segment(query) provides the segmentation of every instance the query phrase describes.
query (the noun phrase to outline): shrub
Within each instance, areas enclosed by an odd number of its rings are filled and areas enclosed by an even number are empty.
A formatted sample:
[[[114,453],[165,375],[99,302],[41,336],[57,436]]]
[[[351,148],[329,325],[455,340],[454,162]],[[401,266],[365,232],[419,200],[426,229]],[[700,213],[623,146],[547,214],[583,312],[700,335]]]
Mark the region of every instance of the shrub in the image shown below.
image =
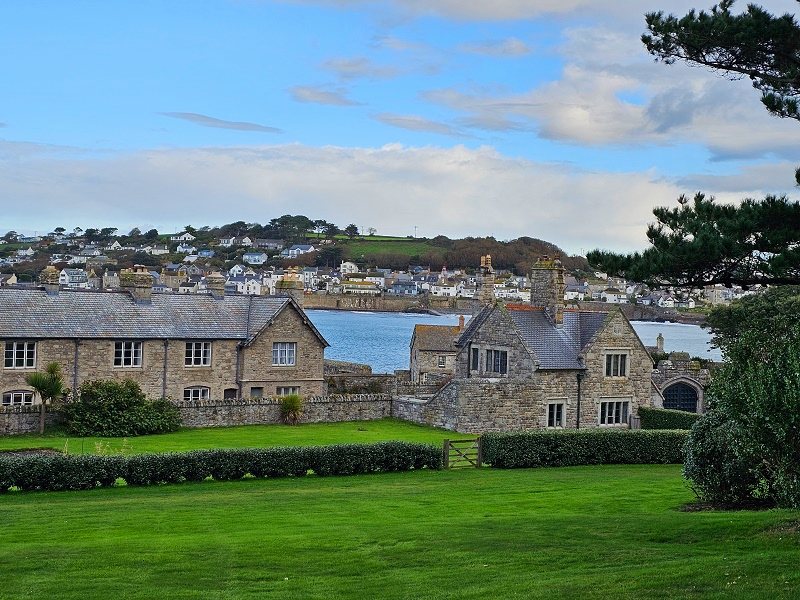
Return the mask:
[[[683,472],[697,496],[708,502],[726,505],[749,505],[759,494],[760,478],[756,468],[758,461],[753,459],[747,449],[744,432],[724,414],[718,411],[710,411],[696,422],[689,435],[686,446],[686,454]]]
[[[490,433],[483,436],[483,460],[497,468],[553,467],[601,464],[664,464],[681,463],[683,459],[683,448],[689,433],[684,431],[658,431],[589,429],[583,430],[538,431],[515,433]]]
[[[154,485],[187,481],[201,481],[209,477],[219,480],[238,480],[248,474],[257,477],[305,476],[311,470],[320,475],[341,475],[401,471],[425,468],[440,469],[442,465],[441,449],[434,445],[398,442],[382,442],[374,444],[352,444],[316,447],[287,447],[283,448],[198,450],[182,453],[172,453],[107,456],[87,455],[0,456],[0,492],[5,492],[13,487],[23,490],[73,490],[112,486],[120,478],[132,486]]]
[[[700,414],[677,410],[643,407],[638,408],[638,414],[641,420],[641,429],[673,429],[690,430],[700,417]]]
[[[302,417],[303,409],[303,400],[301,396],[297,394],[290,394],[285,396],[281,397],[280,404],[280,411],[281,417],[284,423],[293,425],[298,423]]]
[[[115,381],[95,381],[86,381],[80,388],[76,399],[64,406],[65,425],[70,433],[81,436],[96,436],[117,437],[169,432],[177,430],[181,424],[179,411],[173,404],[166,400],[149,401],[137,383],[131,380]]]

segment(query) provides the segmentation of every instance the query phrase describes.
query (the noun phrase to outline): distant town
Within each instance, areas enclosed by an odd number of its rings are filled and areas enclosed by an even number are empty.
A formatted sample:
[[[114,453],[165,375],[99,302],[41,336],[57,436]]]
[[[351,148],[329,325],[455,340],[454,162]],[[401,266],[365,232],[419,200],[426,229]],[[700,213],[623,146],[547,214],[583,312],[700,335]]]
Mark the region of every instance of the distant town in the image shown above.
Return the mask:
[[[449,239],[441,235],[433,239],[381,236],[370,227],[365,236],[354,223],[342,229],[331,223],[302,216],[285,215],[262,225],[237,222],[216,228],[187,226],[181,231],[163,234],[154,229],[142,233],[137,227],[122,235],[114,228],[76,228],[70,231],[60,226],[45,235],[25,236],[9,230],[0,240],[0,286],[30,287],[38,284],[42,270],[58,271],[58,285],[65,289],[120,290],[120,272],[128,270],[147,271],[152,276],[154,293],[210,294],[209,279],[224,280],[224,294],[277,295],[292,289],[306,295],[397,297],[415,301],[423,299],[476,299],[480,256],[491,256],[495,299],[530,302],[530,284],[526,267],[538,256],[550,255],[561,259],[567,269],[564,297],[565,302],[597,302],[655,307],[669,311],[703,312],[704,308],[727,303],[753,291],[715,286],[693,290],[659,289],[592,270],[583,257],[568,256],[552,243],[526,238],[503,243],[492,238]]]

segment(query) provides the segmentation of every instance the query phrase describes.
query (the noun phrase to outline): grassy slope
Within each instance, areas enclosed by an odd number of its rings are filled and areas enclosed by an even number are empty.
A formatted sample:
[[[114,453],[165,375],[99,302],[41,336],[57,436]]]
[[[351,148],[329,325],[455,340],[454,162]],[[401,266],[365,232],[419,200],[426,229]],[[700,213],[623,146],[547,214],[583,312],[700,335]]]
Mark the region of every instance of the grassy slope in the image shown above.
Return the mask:
[[[682,482],[678,466],[612,466],[508,471],[421,472],[353,477],[267,480],[99,490],[90,492],[9,494],[0,498],[4,524],[0,531],[0,562],[3,566],[2,598],[390,598],[793,598],[800,586],[798,533],[770,532],[778,523],[799,519],[796,512],[683,513],[675,509],[693,497]]]
[[[422,255],[429,253],[440,254],[444,252],[443,248],[435,246],[425,241],[416,240],[398,241],[390,241],[371,240],[369,237],[364,239],[346,242],[343,246],[350,256],[359,256],[362,254],[400,254],[409,256]]]
[[[452,432],[421,426],[398,420],[385,419],[379,421],[309,424],[295,426],[277,425],[259,425],[223,428],[185,429],[175,433],[134,437],[123,440],[119,438],[80,438],[55,435],[40,436],[36,435],[0,436],[0,451],[24,448],[51,448],[62,450],[66,447],[69,453],[94,453],[99,442],[105,452],[116,452],[125,444],[126,450],[132,453],[182,451],[195,449],[218,448],[319,445],[397,440],[440,444],[446,438],[455,436]]]

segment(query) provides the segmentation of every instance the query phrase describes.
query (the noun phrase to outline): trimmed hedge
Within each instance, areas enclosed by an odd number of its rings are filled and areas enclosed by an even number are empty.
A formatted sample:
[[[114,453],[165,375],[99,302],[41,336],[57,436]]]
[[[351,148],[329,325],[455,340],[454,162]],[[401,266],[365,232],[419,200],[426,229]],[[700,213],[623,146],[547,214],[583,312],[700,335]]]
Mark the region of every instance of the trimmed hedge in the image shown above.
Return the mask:
[[[238,480],[247,475],[260,478],[269,477],[304,476],[310,471],[320,475],[348,475],[364,473],[394,472],[425,468],[442,469],[442,455],[440,447],[428,444],[399,442],[380,442],[372,444],[354,444],[311,447],[291,447],[203,450],[180,453],[143,454],[127,456],[63,455],[21,456],[0,454],[0,492],[7,492],[11,487],[23,490],[77,490],[111,486],[121,479],[133,486],[175,483],[186,481],[202,481],[210,477],[216,480]]]
[[[642,429],[652,430],[656,429],[665,430],[670,429],[690,430],[694,424],[699,419],[701,415],[684,411],[644,407],[639,407],[638,412]]]
[[[490,433],[483,436],[483,460],[497,468],[553,467],[604,464],[675,464],[683,462],[685,445],[688,435],[687,431],[661,431],[589,429],[581,430],[541,431],[517,433]]]

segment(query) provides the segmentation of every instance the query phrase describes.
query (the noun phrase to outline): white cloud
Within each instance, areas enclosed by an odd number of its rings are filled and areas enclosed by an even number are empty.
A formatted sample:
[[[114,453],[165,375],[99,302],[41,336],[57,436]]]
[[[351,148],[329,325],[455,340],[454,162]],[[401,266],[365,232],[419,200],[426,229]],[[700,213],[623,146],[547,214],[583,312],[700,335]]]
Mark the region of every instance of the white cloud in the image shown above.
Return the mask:
[[[333,90],[320,86],[294,86],[289,90],[292,97],[295,101],[307,103],[314,103],[338,106],[354,106],[360,104],[348,98],[345,91],[340,89]]]
[[[463,135],[448,124],[427,119],[423,117],[415,115],[402,115],[386,113],[374,115],[375,120],[391,126],[413,131],[441,134],[444,135],[461,137]]]
[[[256,123],[250,122],[224,120],[202,114],[187,112],[161,112],[160,114],[168,117],[183,120],[207,127],[246,131],[273,133],[282,133],[281,129]]]
[[[346,80],[361,78],[376,79],[389,79],[397,76],[400,72],[395,67],[378,65],[366,57],[357,57],[353,58],[339,58],[327,60],[323,64],[323,68],[332,71],[340,78]]]
[[[526,43],[514,37],[501,40],[489,41],[460,45],[459,49],[465,52],[490,56],[501,57],[516,57],[530,54],[531,50]]]
[[[649,172],[595,173],[572,166],[505,158],[490,147],[414,148],[392,145],[376,148],[309,147],[293,144],[247,148],[209,148],[157,150],[105,158],[34,156],[0,163],[0,196],[15,200],[4,207],[4,221],[16,229],[43,230],[57,225],[86,227],[89,214],[93,225],[119,227],[122,231],[143,223],[155,223],[167,228],[185,224],[187,213],[194,225],[213,225],[239,220],[264,222],[278,214],[302,214],[339,223],[358,218],[384,232],[402,234],[419,225],[421,235],[475,236],[492,235],[502,240],[528,236],[549,240],[574,253],[600,247],[626,251],[646,246],[645,230],[654,206],[671,204],[683,190]],[[82,215],[80,223],[73,223],[75,214]]]

